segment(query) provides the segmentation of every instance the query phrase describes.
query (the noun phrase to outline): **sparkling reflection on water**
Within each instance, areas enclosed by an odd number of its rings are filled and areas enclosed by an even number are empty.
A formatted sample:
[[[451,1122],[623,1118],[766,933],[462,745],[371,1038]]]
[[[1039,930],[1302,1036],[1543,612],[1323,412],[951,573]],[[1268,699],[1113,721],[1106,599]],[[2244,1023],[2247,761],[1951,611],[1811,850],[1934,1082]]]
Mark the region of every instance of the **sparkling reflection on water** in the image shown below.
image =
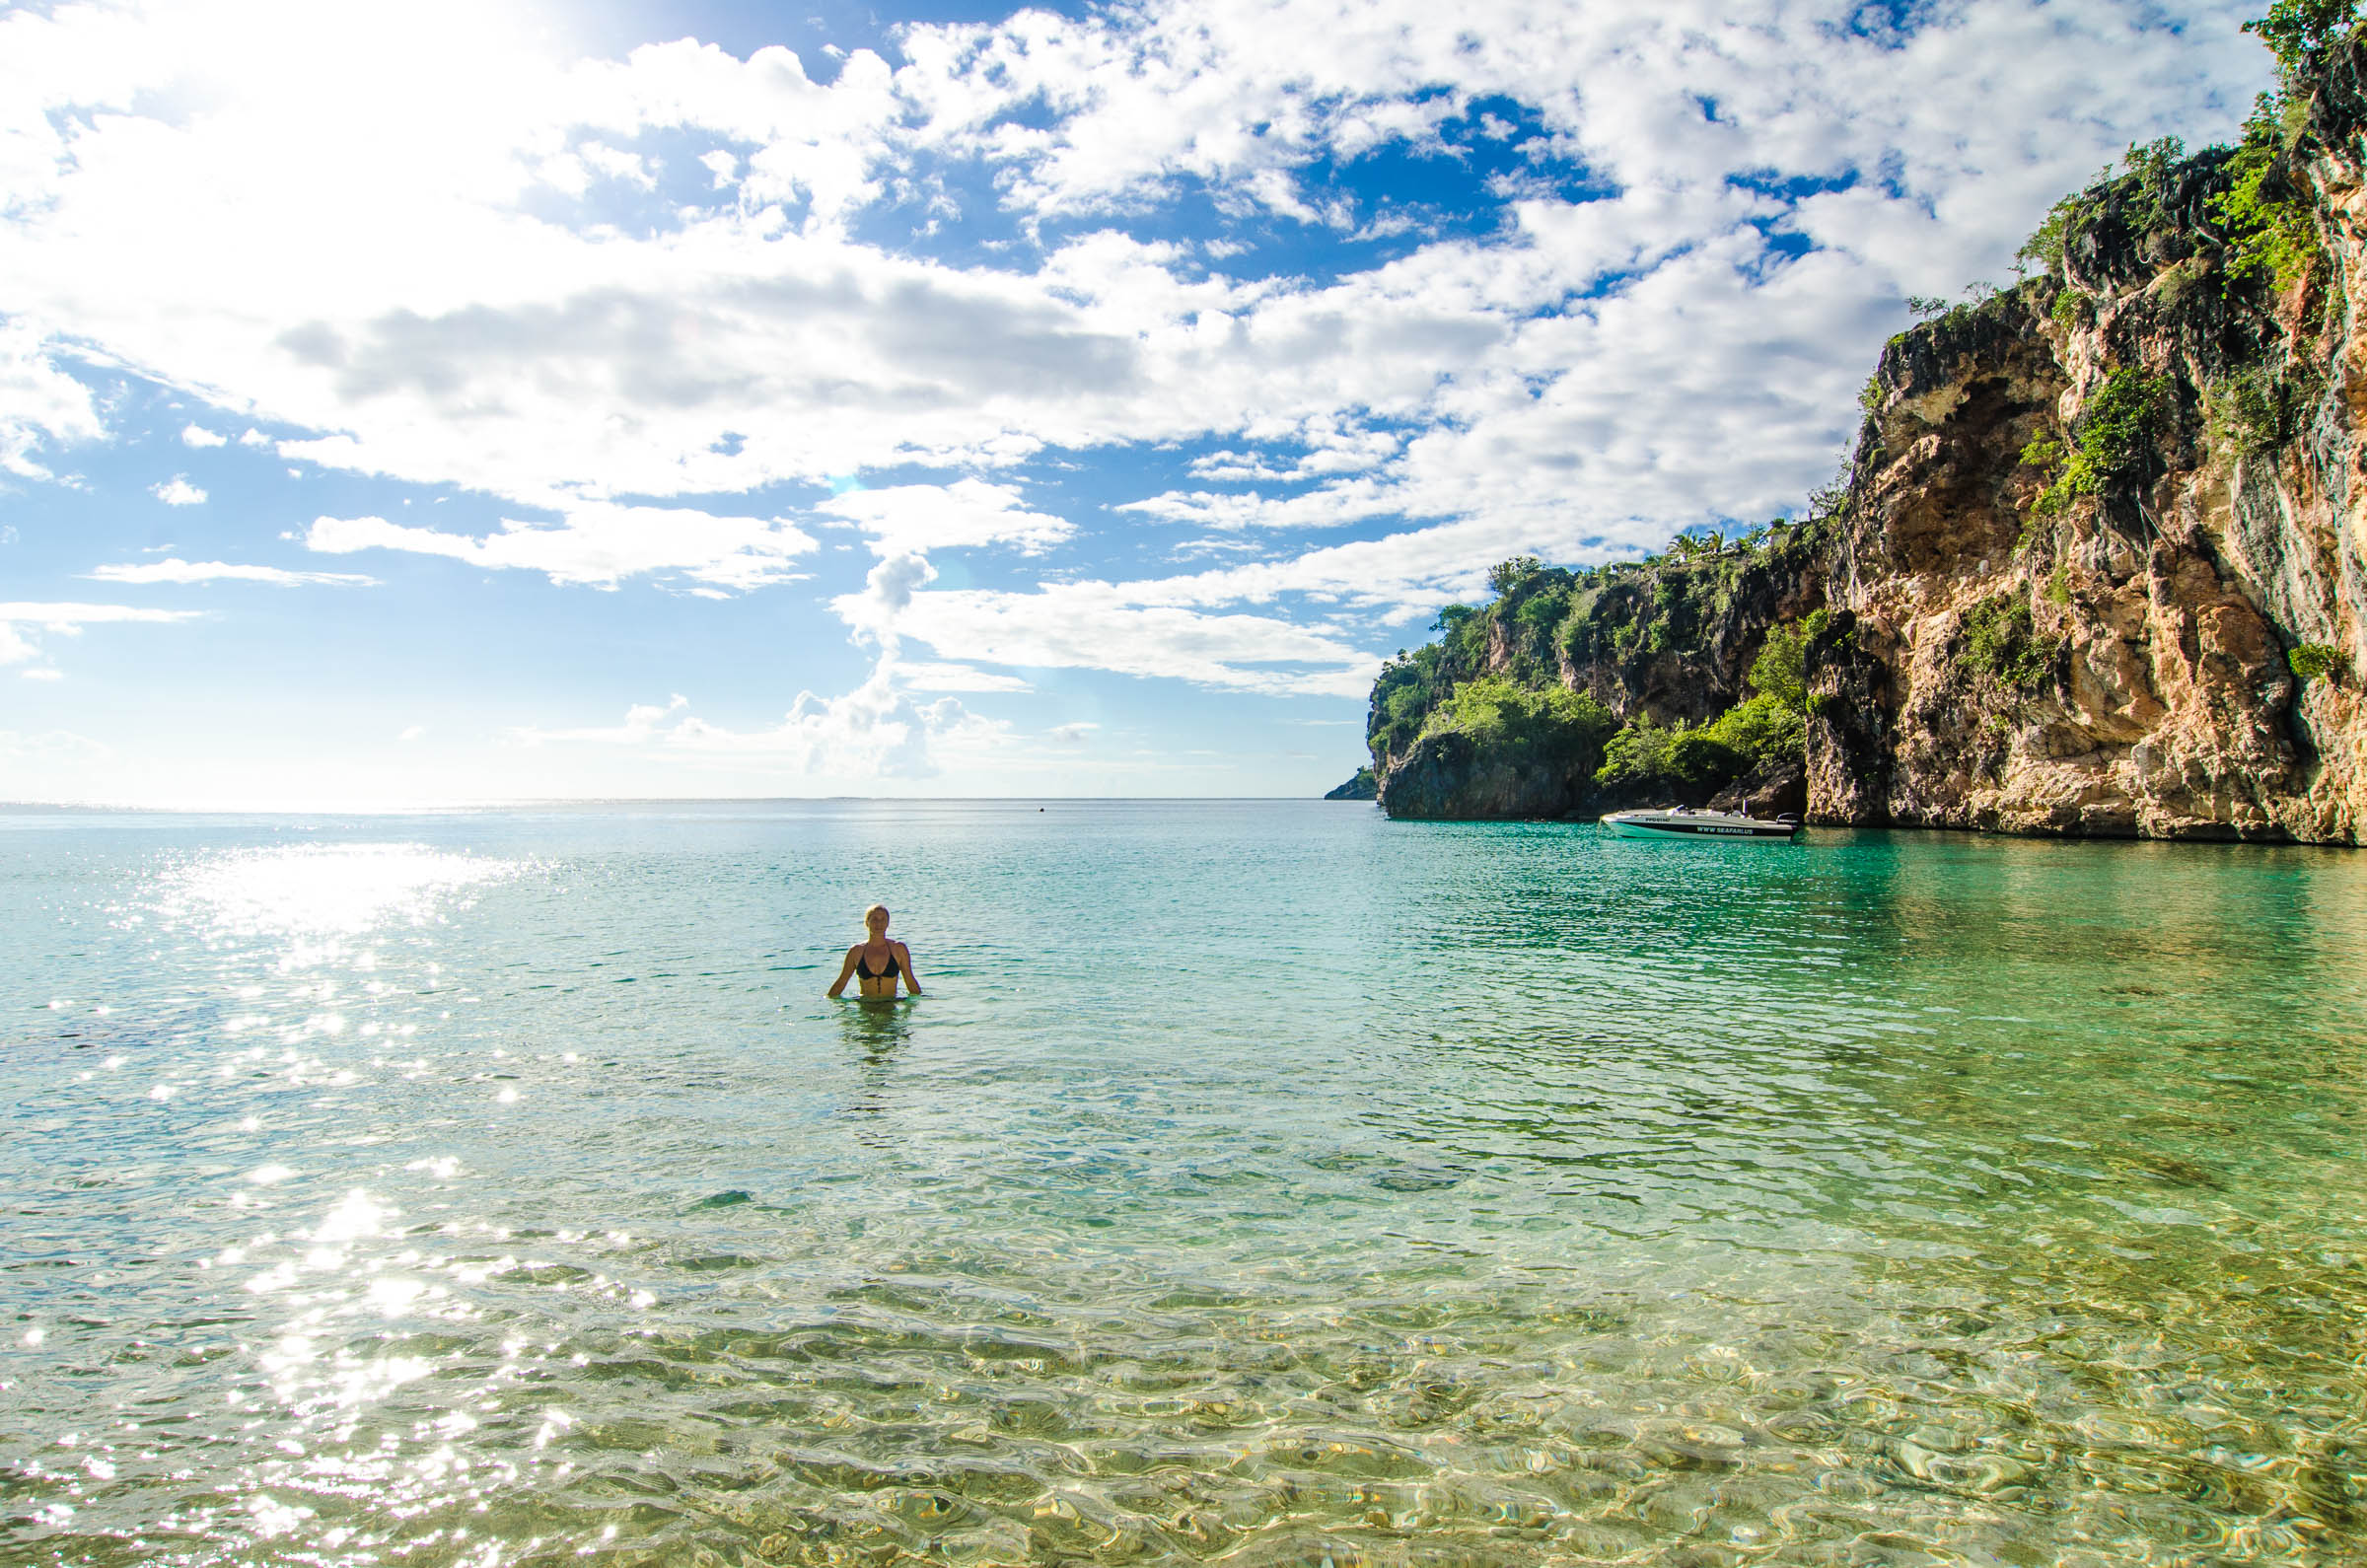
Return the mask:
[[[14,977],[0,1169],[10,1194],[0,1267],[0,1558],[12,1562],[629,1562],[2346,1563],[2367,1551],[2367,1174],[2359,1158],[2367,1020],[2367,859],[2310,851],[1822,833],[1800,846],[1626,844],[1570,826],[1406,826],[1336,804],[688,808],[353,821],[27,818],[0,820],[0,970]],[[890,901],[932,994],[885,1008],[820,1000],[859,909]]]

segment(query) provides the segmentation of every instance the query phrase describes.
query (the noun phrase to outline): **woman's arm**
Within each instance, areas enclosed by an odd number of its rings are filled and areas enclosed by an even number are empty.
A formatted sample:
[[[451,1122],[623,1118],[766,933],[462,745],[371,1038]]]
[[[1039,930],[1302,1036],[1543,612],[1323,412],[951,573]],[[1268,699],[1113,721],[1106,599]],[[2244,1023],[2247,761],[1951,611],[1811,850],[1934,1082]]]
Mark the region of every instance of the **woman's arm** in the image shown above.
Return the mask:
[[[913,971],[909,950],[905,945],[899,942],[895,944],[895,954],[901,967],[904,981],[912,994],[916,996],[922,994],[921,988]]]
[[[859,947],[850,947],[843,960],[841,969],[836,979],[828,988],[826,993],[827,997],[834,999],[838,998],[854,969]]]

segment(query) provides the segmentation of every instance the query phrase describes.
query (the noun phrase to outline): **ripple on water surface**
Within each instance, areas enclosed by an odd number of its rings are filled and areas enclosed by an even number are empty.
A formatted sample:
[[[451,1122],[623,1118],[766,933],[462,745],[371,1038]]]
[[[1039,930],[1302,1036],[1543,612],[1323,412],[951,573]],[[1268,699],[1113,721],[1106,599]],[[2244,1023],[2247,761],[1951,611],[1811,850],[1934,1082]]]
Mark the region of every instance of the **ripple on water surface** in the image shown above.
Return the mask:
[[[34,981],[1,1064],[10,1242],[0,1265],[0,1557],[29,1562],[859,1562],[2346,1563],[2367,1555],[2367,1242],[2358,1137],[2367,977],[2367,864],[2302,851],[1821,833],[1799,846],[1630,845],[1567,826],[1406,826],[1338,805],[630,810],[347,822],[93,819],[1,835],[0,957]],[[857,909],[891,901],[932,995],[893,1008],[821,1003]]]

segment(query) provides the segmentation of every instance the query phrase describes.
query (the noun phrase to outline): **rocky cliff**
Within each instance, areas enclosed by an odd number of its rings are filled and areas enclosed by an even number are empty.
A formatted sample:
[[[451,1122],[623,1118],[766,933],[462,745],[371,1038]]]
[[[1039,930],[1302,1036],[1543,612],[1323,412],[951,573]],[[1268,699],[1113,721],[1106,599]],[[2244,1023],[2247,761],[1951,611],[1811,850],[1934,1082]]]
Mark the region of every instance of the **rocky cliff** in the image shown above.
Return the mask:
[[[2031,245],[2024,282],[1902,333],[1881,355],[1847,480],[1798,520],[1738,545],[1687,540],[1652,561],[1575,573],[1506,562],[1494,604],[1447,611],[1439,642],[1395,660],[1376,684],[1369,734],[1383,808],[1402,817],[1558,816],[1597,811],[1638,794],[1705,799],[1719,788],[1771,787],[1794,756],[1810,821],[2094,834],[2359,843],[2367,828],[2367,46],[2337,37],[2292,53],[2283,94],[2263,104],[2240,148],[2139,150],[2124,170],[2060,204]],[[1795,636],[1799,688],[1778,698],[1761,653]]]
[[[1823,602],[1829,527],[1813,522],[1778,527],[1742,545],[1686,545],[1657,558],[1573,572],[1515,560],[1496,569],[1497,600],[1475,610],[1454,606],[1441,618],[1439,641],[1393,660],[1377,682],[1368,730],[1381,805],[1394,816],[1435,818],[1564,817],[1664,797],[1700,804],[1731,782],[1759,774],[1756,756],[1713,757],[1706,766],[1647,766],[1606,774],[1608,755],[1622,737],[1706,728],[1748,698],[1750,673],[1773,629],[1808,613]],[[1802,772],[1777,756],[1756,787],[1773,803]],[[1805,798],[1780,803],[1798,811]]]

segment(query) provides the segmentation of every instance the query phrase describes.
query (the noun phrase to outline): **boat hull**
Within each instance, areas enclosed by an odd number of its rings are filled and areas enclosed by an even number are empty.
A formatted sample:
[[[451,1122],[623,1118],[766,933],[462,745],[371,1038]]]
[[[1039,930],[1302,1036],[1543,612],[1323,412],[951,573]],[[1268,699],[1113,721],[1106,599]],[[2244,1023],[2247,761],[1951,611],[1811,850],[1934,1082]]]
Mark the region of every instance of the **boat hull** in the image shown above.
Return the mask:
[[[1615,836],[1646,839],[1686,839],[1791,841],[1799,830],[1799,823],[1707,814],[1685,815],[1656,813],[1615,813],[1602,819],[1603,824]]]

